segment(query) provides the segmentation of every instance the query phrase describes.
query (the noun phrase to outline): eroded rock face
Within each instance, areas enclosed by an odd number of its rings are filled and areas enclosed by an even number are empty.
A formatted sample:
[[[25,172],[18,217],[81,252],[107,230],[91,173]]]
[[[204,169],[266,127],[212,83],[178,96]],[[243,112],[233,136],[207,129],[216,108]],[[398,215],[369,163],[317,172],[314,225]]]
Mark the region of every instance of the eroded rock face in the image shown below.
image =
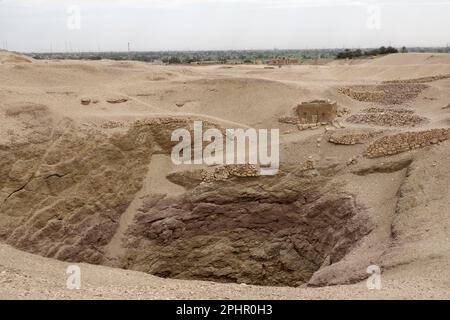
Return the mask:
[[[108,244],[117,229],[119,219],[142,186],[149,162],[157,144],[159,152],[170,152],[172,143],[170,139],[171,127],[187,125],[187,120],[165,119],[142,121],[134,124],[128,131],[110,136],[102,131],[94,129],[83,129],[70,120],[54,121],[46,108],[39,106],[17,106],[7,109],[6,115],[27,124],[28,130],[18,143],[12,142],[1,146],[0,193],[0,239],[16,247],[34,253],[63,260],[98,263],[102,261],[104,253],[103,247]],[[157,138],[160,136],[168,136],[170,140]]]
[[[102,256],[102,246],[106,245],[116,230],[118,219],[141,187],[141,183],[152,149],[152,137],[149,131],[132,130],[124,136],[108,137],[98,133],[84,132],[68,123],[66,130],[57,129],[40,143],[10,148],[11,160],[8,176],[2,189],[3,201],[1,208],[1,237],[8,243],[25,250],[46,256],[66,260],[99,263]]]
[[[311,276],[327,259],[332,262],[338,261],[371,229],[369,223],[351,195],[339,192],[336,185],[328,184],[330,178],[320,175],[316,177],[307,170],[297,170],[277,177],[241,178],[202,184],[184,195],[175,197],[154,196],[149,198],[139,212],[133,225],[129,229],[125,245],[127,250],[122,267],[143,271],[164,277],[207,280],[265,285],[295,286],[307,282]]]

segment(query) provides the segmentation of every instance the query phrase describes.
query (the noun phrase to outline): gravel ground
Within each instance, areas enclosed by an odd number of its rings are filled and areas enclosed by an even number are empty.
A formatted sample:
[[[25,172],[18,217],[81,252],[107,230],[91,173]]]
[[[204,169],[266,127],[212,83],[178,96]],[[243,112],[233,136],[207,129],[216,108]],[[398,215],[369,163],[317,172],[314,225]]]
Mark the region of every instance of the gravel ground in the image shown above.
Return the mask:
[[[439,259],[400,266],[382,274],[382,290],[367,290],[366,281],[352,285],[317,288],[262,287],[239,284],[220,284],[209,282],[175,280],[158,278],[143,273],[84,264],[79,264],[81,271],[81,290],[68,290],[66,284],[67,279],[66,270],[70,264],[22,252],[5,245],[0,245],[0,299],[161,299],[267,299],[271,300],[284,299],[292,300],[311,299],[449,299],[450,295],[448,291],[449,283],[440,280],[445,269],[449,262]]]

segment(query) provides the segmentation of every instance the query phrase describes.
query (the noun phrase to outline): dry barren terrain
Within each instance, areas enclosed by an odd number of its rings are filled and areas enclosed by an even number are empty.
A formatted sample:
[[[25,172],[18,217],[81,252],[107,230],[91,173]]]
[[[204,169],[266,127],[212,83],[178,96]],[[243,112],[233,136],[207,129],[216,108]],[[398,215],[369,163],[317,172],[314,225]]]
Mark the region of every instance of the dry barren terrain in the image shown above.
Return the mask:
[[[22,55],[0,50],[0,298],[52,298],[223,299],[335,299],[450,298],[450,131],[450,54],[395,54],[353,63],[332,61],[324,65],[294,65],[270,70],[261,65],[211,66],[161,66],[129,61],[37,61]],[[280,172],[274,176],[260,176],[252,167],[173,165],[170,156],[172,148],[171,133],[180,127],[192,131],[193,122],[200,119],[206,128],[280,128]],[[298,104],[318,99],[337,102],[336,118],[326,123],[304,123]],[[66,266],[76,263],[82,270],[82,289],[73,291],[66,289]],[[382,290],[366,289],[367,267],[374,264],[382,269]]]

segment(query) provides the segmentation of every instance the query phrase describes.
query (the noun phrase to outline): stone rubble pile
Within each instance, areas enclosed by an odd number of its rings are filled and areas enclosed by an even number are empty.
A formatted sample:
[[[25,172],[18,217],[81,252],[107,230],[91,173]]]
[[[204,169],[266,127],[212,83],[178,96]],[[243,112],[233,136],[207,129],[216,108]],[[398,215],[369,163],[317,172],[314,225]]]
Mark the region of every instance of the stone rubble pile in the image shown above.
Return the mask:
[[[363,112],[368,113],[381,113],[388,112],[402,114],[414,114],[414,110],[402,108],[389,108],[373,107],[369,107],[371,108],[364,109]]]
[[[309,155],[308,160],[307,160],[304,162],[301,168],[303,170],[312,170],[316,169],[317,163],[317,161],[312,158],[314,157],[310,156]]]
[[[301,131],[311,129],[317,129],[321,127],[321,126],[325,126],[329,124],[326,122],[315,123],[305,124],[302,123],[300,118],[287,116],[288,117],[283,117],[279,118],[279,122],[287,124],[296,125],[299,131],[300,130]]]
[[[376,158],[384,156],[394,155],[412,150],[421,148],[441,142],[450,139],[450,129],[434,129],[430,130],[417,132],[406,132],[388,136],[385,136],[373,142],[367,149],[364,155],[369,158]]]
[[[358,114],[351,116],[347,119],[348,122],[358,124],[367,124],[380,126],[393,127],[412,127],[420,125],[426,122],[428,120],[425,118],[414,114],[414,111],[407,109],[389,109],[373,107],[363,111],[363,113]]]
[[[238,177],[256,177],[260,176],[260,171],[258,166],[250,164],[245,164],[241,165],[226,165],[214,168],[213,170],[202,170],[202,178],[204,182],[222,181],[233,178]]]
[[[129,126],[123,122],[111,120],[109,121],[107,121],[101,124],[100,127],[104,129],[108,129],[123,128]]]
[[[406,103],[418,97],[422,91],[428,88],[427,85],[419,83],[384,83],[377,85],[363,85],[346,87],[338,89],[338,92],[358,101],[376,103],[384,105],[397,105]]]
[[[317,129],[321,127],[321,126],[325,126],[329,124],[324,122],[323,123],[309,124],[298,124],[297,127],[299,131],[301,131],[311,129]]]
[[[337,111],[337,117],[339,118],[347,115],[351,113],[350,109],[345,107],[341,108],[340,107]]]
[[[278,122],[287,124],[296,125],[298,130],[300,131],[312,129],[318,129],[324,126],[326,126],[330,125],[330,124],[336,128],[344,128],[344,126],[337,120],[335,120],[329,123],[329,122],[308,123],[308,124],[301,123],[301,119],[300,119],[296,117],[281,117]],[[348,110],[344,110],[337,116],[341,118],[344,114],[348,114],[349,112]]]
[[[106,100],[108,103],[113,104],[119,104],[124,103],[128,101],[129,101],[129,99],[125,97],[118,97],[116,98],[111,98]]]
[[[299,124],[301,120],[297,117],[289,116],[283,116],[285,117],[280,117],[278,121],[281,123],[296,125]]]
[[[365,132],[354,130],[349,131],[345,131],[335,131],[329,135],[328,140],[330,143],[342,145],[352,145],[365,143],[367,140],[373,138],[381,132]]]

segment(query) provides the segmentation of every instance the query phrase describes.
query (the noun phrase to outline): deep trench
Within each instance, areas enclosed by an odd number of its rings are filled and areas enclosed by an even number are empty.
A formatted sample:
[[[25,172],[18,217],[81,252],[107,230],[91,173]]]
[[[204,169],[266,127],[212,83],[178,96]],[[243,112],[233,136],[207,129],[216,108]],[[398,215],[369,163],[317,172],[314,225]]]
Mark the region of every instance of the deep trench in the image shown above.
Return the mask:
[[[148,204],[136,215],[136,222],[127,234],[128,253],[124,267],[147,272],[160,277],[273,286],[297,286],[307,282],[314,273],[325,264],[331,264],[340,260],[348,253],[358,240],[368,233],[367,224],[361,219],[355,219],[361,209],[357,205],[353,197],[345,194],[306,194],[298,197],[256,199],[229,198],[202,200],[194,200],[187,196],[157,199],[148,199]]]

